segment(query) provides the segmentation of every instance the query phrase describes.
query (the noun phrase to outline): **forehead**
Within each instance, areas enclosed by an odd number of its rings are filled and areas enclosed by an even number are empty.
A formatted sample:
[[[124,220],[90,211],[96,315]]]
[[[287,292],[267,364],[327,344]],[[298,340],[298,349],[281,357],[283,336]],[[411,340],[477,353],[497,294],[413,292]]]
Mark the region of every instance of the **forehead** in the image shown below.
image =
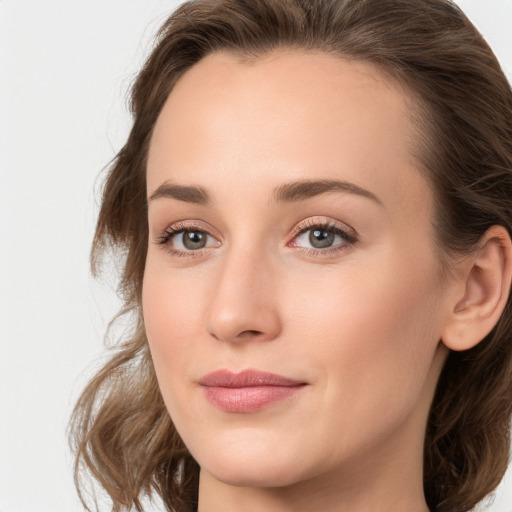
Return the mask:
[[[223,188],[223,177],[229,175],[229,187],[239,186],[242,191],[247,185],[276,185],[279,179],[342,178],[393,197],[394,201],[403,201],[419,206],[418,199],[426,199],[425,190],[428,186],[419,172],[413,149],[419,136],[411,115],[412,101],[404,89],[391,82],[371,63],[347,60],[329,54],[279,50],[249,63],[229,53],[214,53],[204,58],[191,68],[178,80],[157,121],[151,142],[148,163],[148,193],[167,179],[176,179],[199,183],[214,190]]]

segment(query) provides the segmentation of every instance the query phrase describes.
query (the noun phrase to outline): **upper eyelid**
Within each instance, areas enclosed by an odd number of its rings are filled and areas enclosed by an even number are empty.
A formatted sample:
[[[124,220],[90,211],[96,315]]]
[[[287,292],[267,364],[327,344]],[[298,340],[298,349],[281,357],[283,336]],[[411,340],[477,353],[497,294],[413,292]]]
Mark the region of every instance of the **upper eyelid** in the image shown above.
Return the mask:
[[[309,218],[295,225],[292,229],[290,235],[290,241],[297,237],[299,235],[309,230],[319,226],[326,229],[337,229],[354,239],[358,239],[358,234],[356,230],[350,226],[346,224],[328,217],[322,217],[318,216]]]
[[[203,221],[197,220],[185,220],[175,222],[167,226],[162,232],[164,233],[171,230],[176,234],[183,231],[199,231],[204,232],[213,237],[217,239],[222,239],[221,234],[215,229],[208,224]]]
[[[320,216],[315,216],[303,220],[295,224],[289,231],[291,236],[296,236],[301,233],[308,230],[319,226],[327,228],[336,228],[341,229],[351,235],[357,236],[356,230],[346,224],[328,217]],[[180,220],[167,225],[162,231],[162,233],[171,230],[176,232],[180,231],[193,230],[203,231],[217,238],[223,238],[220,232],[209,224],[198,219],[188,219],[186,220]]]

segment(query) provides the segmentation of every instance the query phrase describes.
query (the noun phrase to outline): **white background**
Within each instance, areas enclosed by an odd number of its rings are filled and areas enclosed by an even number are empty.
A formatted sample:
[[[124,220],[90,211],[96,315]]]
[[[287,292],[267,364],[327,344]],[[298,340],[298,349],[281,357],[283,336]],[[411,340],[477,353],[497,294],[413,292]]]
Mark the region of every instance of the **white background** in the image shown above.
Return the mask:
[[[97,209],[98,174],[122,146],[130,126],[125,99],[128,87],[148,51],[153,33],[179,1],[165,0],[0,0],[0,512],[71,512],[82,510],[75,495],[65,429],[72,405],[103,353],[103,334],[107,323],[118,307],[113,279],[97,283],[89,276],[88,255]],[[512,0],[458,0],[461,6],[489,41],[510,78],[512,74]],[[490,512],[512,512],[512,468],[490,507],[481,509]]]

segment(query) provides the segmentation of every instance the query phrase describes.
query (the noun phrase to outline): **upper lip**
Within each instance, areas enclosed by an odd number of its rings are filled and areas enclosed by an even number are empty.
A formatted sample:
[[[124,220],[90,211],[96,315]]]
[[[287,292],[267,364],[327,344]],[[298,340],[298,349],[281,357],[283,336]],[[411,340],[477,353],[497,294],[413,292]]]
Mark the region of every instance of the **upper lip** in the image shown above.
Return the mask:
[[[307,384],[303,381],[300,381],[279,375],[258,370],[250,369],[235,373],[225,369],[221,369],[212,372],[204,376],[198,381],[200,385],[211,387],[217,387],[238,388],[247,387],[270,386],[284,386],[289,387]]]

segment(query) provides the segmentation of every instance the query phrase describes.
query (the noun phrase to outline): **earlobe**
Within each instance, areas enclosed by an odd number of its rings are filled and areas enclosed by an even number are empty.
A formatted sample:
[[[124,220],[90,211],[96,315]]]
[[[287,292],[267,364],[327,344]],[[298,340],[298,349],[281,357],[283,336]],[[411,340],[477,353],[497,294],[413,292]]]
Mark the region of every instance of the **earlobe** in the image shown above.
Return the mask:
[[[452,350],[459,351],[470,349],[476,345],[491,332],[501,316],[506,304],[510,289],[512,277],[512,242],[506,229],[501,226],[492,226],[482,237],[478,249],[464,261],[465,268],[462,276],[463,282],[460,288],[461,292],[453,305],[447,322],[444,327],[442,337],[443,343]]]

